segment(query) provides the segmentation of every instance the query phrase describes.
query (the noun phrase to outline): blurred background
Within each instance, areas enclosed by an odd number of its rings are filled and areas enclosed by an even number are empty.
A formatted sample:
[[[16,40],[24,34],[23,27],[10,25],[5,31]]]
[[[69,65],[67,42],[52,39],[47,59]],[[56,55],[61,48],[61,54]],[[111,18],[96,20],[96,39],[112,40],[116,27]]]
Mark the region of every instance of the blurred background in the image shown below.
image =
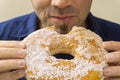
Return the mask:
[[[23,15],[29,13],[33,11],[31,3],[31,0],[0,0],[0,22],[7,20],[8,20],[17,16]],[[120,25],[120,0],[93,0],[93,2],[92,6],[91,11],[93,14],[94,15],[100,17],[104,19],[109,20],[113,22],[119,23]]]

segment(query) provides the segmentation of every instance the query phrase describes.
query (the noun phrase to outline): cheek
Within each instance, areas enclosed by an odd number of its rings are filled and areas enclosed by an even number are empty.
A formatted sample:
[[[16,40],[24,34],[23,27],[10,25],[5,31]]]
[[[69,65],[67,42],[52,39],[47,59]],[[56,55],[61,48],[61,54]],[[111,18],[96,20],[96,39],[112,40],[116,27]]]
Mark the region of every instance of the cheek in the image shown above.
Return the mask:
[[[33,7],[35,11],[41,11],[48,7],[50,3],[51,0],[35,0],[31,1],[33,2]]]
[[[79,14],[79,16],[82,20],[83,22],[85,20],[88,15],[90,11],[92,0],[79,0],[79,3],[77,3],[77,8],[79,11],[80,16]]]
[[[79,7],[81,11],[83,14],[86,14],[90,11],[91,3],[93,1],[89,0],[81,0],[80,4],[81,3],[80,5],[79,3]]]

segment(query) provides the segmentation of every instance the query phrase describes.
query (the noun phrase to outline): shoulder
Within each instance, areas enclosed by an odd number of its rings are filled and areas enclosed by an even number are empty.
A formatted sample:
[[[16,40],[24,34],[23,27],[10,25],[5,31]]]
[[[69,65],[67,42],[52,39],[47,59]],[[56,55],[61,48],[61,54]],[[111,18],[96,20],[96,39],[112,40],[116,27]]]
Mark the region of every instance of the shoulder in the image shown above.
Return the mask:
[[[101,29],[104,34],[105,35],[106,35],[107,40],[113,40],[120,41],[120,35],[119,37],[120,31],[120,24],[113,22],[103,19],[95,17],[96,20],[98,25],[100,25]]]
[[[20,24],[29,18],[29,17],[32,13],[24,15],[8,20],[0,23],[0,27],[3,26],[1,27],[5,26],[3,27],[10,25],[8,26],[13,25],[19,25]]]
[[[110,28],[115,27],[120,28],[120,24],[110,21],[96,17],[95,18],[97,21],[99,25],[104,26],[105,28],[108,27],[106,28]],[[107,27],[105,27],[105,26],[106,26]],[[114,29],[115,29],[116,28],[114,28]]]
[[[8,39],[9,37],[16,28],[23,24],[27,23],[27,22],[29,19],[31,15],[32,17],[33,13],[29,13],[29,14],[24,15],[11,19],[7,21],[1,22],[0,25],[0,39]]]

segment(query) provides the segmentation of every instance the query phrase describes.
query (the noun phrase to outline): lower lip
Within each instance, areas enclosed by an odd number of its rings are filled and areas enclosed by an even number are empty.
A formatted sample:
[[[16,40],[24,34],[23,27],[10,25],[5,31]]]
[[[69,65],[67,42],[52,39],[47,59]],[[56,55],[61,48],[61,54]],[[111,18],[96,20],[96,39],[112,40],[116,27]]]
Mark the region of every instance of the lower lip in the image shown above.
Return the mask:
[[[62,18],[58,17],[51,17],[57,21],[64,22],[69,20],[73,18],[74,17],[66,17]]]

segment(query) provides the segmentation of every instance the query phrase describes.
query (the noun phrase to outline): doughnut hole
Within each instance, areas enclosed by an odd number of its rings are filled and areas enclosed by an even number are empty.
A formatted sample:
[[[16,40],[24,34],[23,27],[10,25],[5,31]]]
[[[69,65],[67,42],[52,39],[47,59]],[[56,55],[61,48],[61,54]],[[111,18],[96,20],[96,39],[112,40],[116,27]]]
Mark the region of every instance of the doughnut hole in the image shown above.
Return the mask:
[[[74,51],[72,51],[65,49],[58,49],[60,48],[57,49],[53,51],[52,52],[51,56],[55,57],[57,59],[70,60],[74,59],[75,57]]]
[[[55,53],[53,56],[58,59],[65,59],[69,60],[74,59],[74,56],[68,53],[62,52],[58,53]]]
[[[62,60],[66,59],[64,60],[70,60],[76,58],[76,53],[75,49],[76,49],[78,45],[78,41],[76,40],[74,40],[76,39],[72,37],[71,39],[68,35],[61,35],[57,36],[53,36],[52,35],[51,40],[48,41],[52,41],[51,42],[48,47],[49,47],[50,53],[48,54],[56,58],[57,59],[64,59]]]

